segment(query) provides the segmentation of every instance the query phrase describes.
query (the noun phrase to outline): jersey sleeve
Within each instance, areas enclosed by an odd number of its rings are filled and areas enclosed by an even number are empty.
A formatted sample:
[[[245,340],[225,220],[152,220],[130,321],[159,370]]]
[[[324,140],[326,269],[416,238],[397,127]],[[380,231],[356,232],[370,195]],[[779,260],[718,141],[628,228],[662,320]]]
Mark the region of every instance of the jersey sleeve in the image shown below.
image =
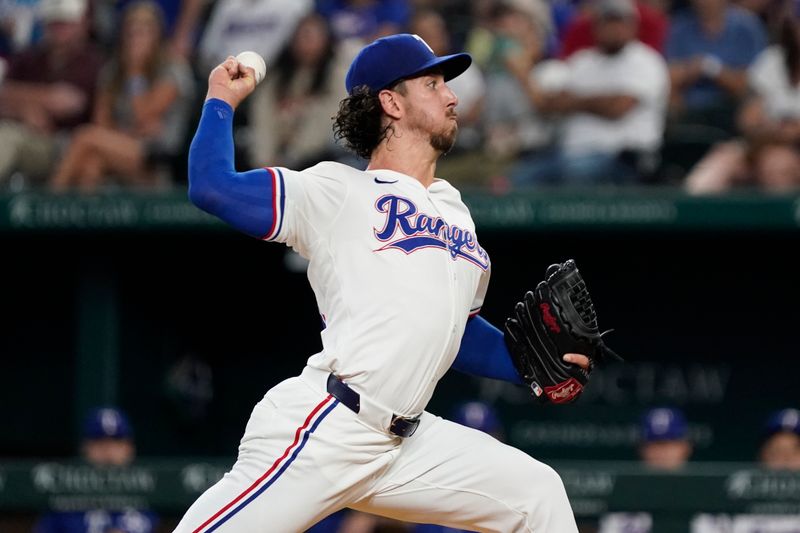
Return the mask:
[[[346,195],[346,183],[339,177],[309,170],[295,171],[280,167],[267,167],[266,169],[273,184],[273,192],[271,200],[274,214],[274,219],[263,239],[267,241],[280,242],[290,246],[306,259],[310,259],[316,245],[332,226],[342,209]]]

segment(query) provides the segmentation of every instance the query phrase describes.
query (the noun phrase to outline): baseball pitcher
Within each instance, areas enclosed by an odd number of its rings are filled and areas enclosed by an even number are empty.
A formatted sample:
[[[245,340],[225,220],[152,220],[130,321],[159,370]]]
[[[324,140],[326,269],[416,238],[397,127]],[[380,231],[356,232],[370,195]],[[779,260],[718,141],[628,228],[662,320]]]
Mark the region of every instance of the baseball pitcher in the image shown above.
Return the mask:
[[[232,114],[255,87],[254,70],[230,57],[211,71],[207,98],[189,155],[190,198],[194,204],[254,238],[284,243],[309,260],[308,277],[326,327],[321,331],[323,350],[311,356],[300,375],[274,386],[252,410],[234,467],[190,507],[177,528],[177,532],[300,532],[334,511],[347,507],[402,520],[470,530],[501,532],[571,533],[578,531],[561,479],[552,468],[480,431],[438,417],[424,411],[437,383],[449,368],[524,385],[541,401],[570,402],[584,389],[592,364],[612,356],[601,341],[588,292],[573,261],[551,266],[539,286],[520,301],[501,331],[478,316],[490,277],[491,261],[479,242],[471,216],[455,187],[435,176],[437,159],[452,147],[457,133],[457,97],[445,83],[464,71],[472,60],[466,53],[437,57],[423,40],[414,35],[398,33],[366,45],[353,60],[346,78],[347,97],[341,102],[334,126],[335,135],[356,153],[370,161],[365,171],[328,161],[301,171],[272,167],[235,172]]]

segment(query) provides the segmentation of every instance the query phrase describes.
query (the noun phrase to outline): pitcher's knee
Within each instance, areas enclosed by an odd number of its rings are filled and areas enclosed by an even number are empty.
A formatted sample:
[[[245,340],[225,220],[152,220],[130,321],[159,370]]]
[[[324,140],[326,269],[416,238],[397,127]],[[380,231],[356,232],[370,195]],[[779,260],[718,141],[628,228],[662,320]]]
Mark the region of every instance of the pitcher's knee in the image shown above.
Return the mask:
[[[562,480],[559,474],[551,467],[543,463],[537,462],[534,468],[532,468],[528,487],[532,499],[566,499],[566,491]]]
[[[525,497],[522,511],[525,515],[527,527],[534,532],[545,531],[571,532],[576,530],[574,517],[563,482],[559,474],[552,467],[536,461],[534,466],[528,470],[530,478],[526,486]]]

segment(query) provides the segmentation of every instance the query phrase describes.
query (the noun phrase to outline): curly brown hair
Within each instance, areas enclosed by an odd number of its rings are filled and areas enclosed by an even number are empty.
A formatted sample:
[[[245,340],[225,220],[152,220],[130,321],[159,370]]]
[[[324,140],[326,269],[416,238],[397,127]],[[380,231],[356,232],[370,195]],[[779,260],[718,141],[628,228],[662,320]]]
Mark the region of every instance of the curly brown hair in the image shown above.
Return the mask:
[[[365,86],[355,88],[352,93],[340,102],[339,109],[334,119],[333,129],[335,140],[344,140],[344,146],[364,159],[369,159],[373,151],[389,134],[392,130],[392,123],[385,122],[382,107],[377,93],[371,91]],[[392,89],[404,94],[405,88],[402,81]]]

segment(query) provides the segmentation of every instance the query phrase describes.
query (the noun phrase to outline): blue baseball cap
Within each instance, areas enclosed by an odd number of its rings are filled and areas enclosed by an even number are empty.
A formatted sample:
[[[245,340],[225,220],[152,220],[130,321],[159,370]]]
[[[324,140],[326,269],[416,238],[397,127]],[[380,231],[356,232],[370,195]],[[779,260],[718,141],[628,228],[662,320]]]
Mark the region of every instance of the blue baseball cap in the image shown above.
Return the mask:
[[[800,411],[796,409],[787,408],[772,413],[767,421],[765,429],[767,434],[770,435],[781,432],[791,432],[800,435]]]
[[[110,407],[94,408],[88,413],[84,421],[82,435],[84,439],[99,439],[106,438],[123,439],[132,437],[132,427],[126,415],[118,409]]]
[[[498,417],[493,408],[487,404],[479,401],[470,401],[458,405],[454,412],[453,421],[465,426],[485,432],[490,434],[501,430],[501,425]]]
[[[381,38],[364,47],[353,60],[346,75],[345,85],[348,93],[352,94],[354,89],[361,86],[367,86],[373,93],[389,87],[403,79],[409,78],[435,67],[441,68],[446,82],[461,74],[470,66],[472,59],[469,54],[464,53],[442,56],[436,56],[432,50],[423,39],[416,35],[404,33]]]
[[[673,440],[681,440],[686,438],[688,433],[688,427],[686,419],[684,415],[680,410],[673,408],[659,407],[647,411],[643,417],[642,422],[642,439],[646,442]]]

